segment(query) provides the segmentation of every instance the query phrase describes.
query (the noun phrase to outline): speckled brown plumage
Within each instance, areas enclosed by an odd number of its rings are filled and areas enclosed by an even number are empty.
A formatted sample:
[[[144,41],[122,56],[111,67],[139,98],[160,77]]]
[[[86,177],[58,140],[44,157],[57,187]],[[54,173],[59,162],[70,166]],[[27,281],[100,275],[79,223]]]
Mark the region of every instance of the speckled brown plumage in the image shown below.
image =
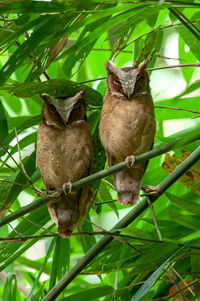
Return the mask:
[[[132,76],[136,76],[134,87],[127,87],[127,95],[126,92],[126,87],[122,87],[121,80],[116,73],[113,65],[110,66],[106,65],[108,73],[108,88],[105,95],[100,124],[100,135],[103,146],[104,146],[109,166],[111,166],[122,161],[124,161],[127,156],[140,154],[151,149],[153,144],[155,132],[155,122],[153,104],[152,98],[150,93],[148,75],[144,67],[141,67],[137,74]],[[141,180],[147,166],[146,162],[138,164],[134,164],[130,169],[126,169],[113,175],[113,177],[118,194],[119,203],[124,204],[132,204],[138,200],[140,191]],[[134,68],[122,68],[122,74],[128,72]],[[133,91],[131,92],[128,98],[129,91]]]
[[[49,98],[46,98],[46,102],[43,109],[43,119],[39,126],[37,148],[37,165],[41,172],[42,178],[47,190],[52,191],[62,187],[66,182],[74,182],[90,174],[92,162],[92,147],[90,127],[85,114],[85,107],[82,98],[78,99],[73,106],[66,122],[63,120],[56,109],[56,107],[48,103]],[[54,202],[49,202],[48,207],[50,214],[57,224],[58,226],[58,233],[64,237],[70,236],[70,235],[76,226],[80,216],[84,215],[87,201],[87,196],[88,188],[84,187],[75,192],[73,192],[61,197],[60,201]]]

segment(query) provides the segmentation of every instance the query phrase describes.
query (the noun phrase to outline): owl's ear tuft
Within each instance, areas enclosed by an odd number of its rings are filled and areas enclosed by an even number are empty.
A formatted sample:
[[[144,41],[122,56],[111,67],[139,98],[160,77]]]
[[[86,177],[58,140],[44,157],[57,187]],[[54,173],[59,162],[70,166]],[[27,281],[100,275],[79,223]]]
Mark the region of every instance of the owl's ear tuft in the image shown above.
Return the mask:
[[[147,67],[150,61],[149,59],[145,61],[140,64],[138,68],[138,72],[142,72],[142,71],[146,70]]]
[[[117,71],[118,70],[115,64],[111,61],[107,61],[105,64],[105,67],[107,71],[107,73],[114,73],[114,75]]]
[[[42,101],[48,104],[50,103],[49,99],[50,99],[49,95],[44,93],[45,94],[40,94],[40,99],[41,97]]]
[[[76,100],[77,99],[78,100],[83,98],[85,96],[86,92],[85,90],[82,90],[79,92],[74,96]]]

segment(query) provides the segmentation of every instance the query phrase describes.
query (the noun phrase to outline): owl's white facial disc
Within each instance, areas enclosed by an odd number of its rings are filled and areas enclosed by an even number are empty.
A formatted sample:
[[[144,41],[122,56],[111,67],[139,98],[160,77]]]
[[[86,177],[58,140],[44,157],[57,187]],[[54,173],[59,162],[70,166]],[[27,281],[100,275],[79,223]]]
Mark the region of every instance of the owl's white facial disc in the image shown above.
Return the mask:
[[[138,69],[133,69],[127,72],[121,69],[117,69],[117,75],[120,80],[124,94],[127,95],[128,98],[130,98],[133,93],[135,86],[136,81],[138,73]]]
[[[65,124],[66,124],[69,118],[70,114],[73,109],[74,106],[79,99],[82,98],[83,92],[84,91],[81,91],[74,96],[69,98],[63,99],[65,100],[57,99],[50,99],[50,103],[54,105],[57,111]]]

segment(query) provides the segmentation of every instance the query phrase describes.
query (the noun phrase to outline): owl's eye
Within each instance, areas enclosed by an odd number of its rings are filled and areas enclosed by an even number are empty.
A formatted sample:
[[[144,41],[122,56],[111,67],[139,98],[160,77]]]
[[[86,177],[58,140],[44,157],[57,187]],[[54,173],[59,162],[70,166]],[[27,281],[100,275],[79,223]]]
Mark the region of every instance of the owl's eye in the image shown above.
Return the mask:
[[[50,106],[49,109],[50,112],[55,113],[55,111],[54,107]]]
[[[139,82],[143,79],[142,75],[141,77],[137,79],[137,82]]]
[[[118,85],[122,84],[119,82],[121,81],[116,80],[114,80],[114,83]]]

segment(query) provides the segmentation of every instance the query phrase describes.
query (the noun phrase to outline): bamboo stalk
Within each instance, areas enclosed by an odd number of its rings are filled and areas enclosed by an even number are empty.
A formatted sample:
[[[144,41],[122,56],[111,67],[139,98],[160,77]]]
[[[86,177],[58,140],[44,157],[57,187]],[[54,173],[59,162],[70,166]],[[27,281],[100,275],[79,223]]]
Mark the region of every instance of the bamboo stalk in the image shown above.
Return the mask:
[[[189,136],[183,137],[152,150],[142,154],[135,157],[135,162],[139,162],[146,161],[150,159],[163,154],[170,150],[174,149],[186,144],[190,143],[195,140],[200,138],[199,128],[193,134]],[[77,181],[72,184],[72,190],[78,189],[83,186],[87,185],[95,181],[117,172],[122,170],[127,167],[126,161],[124,161],[111,167],[91,175],[81,179]],[[31,203],[8,215],[1,219],[0,220],[0,227],[1,227],[22,216],[44,205],[49,201],[49,197],[42,197],[36,201]]]
[[[100,253],[104,247],[110,243],[114,238],[110,236],[105,236],[88,251],[70,271],[51,289],[43,299],[43,301],[47,301],[54,300],[67,286],[88,264],[90,262],[96,257],[96,255]],[[200,159],[200,146],[195,151],[182,162],[174,171],[159,184],[160,191],[159,195],[155,196],[151,196],[149,197],[152,203],[156,201],[159,197],[162,194],[173,184],[175,183],[177,179],[181,177],[184,173],[186,171]],[[117,223],[112,229],[113,230],[126,227],[138,217],[148,206],[148,198],[146,197],[136,205],[134,206],[132,210]]]

